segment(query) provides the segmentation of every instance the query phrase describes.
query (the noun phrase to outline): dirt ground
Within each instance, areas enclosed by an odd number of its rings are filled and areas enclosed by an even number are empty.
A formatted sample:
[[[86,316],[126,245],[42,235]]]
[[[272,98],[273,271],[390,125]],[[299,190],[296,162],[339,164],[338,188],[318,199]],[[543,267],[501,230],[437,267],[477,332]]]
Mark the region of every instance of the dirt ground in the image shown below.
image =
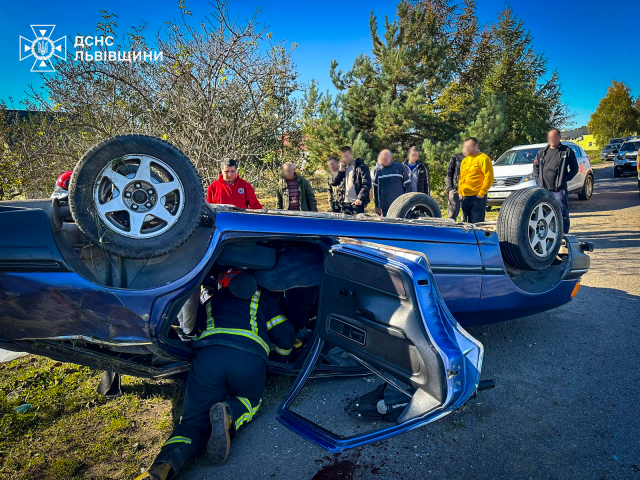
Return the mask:
[[[183,480],[218,479],[383,479],[440,478],[628,478],[640,476],[640,319],[640,203],[635,177],[613,178],[611,163],[597,166],[595,192],[590,202],[580,202],[574,195],[570,201],[573,234],[595,243],[590,272],[582,278],[582,289],[571,303],[553,311],[503,323],[477,327],[468,330],[486,346],[483,378],[496,380],[496,389],[481,393],[464,408],[440,421],[393,439],[333,456],[301,439],[275,421],[276,403],[264,410],[234,442],[228,464],[215,468],[202,459],[195,462],[179,477]],[[314,381],[305,393],[298,410],[327,427],[346,433],[377,426],[357,423],[343,412],[347,400],[376,386],[373,380],[362,379]]]

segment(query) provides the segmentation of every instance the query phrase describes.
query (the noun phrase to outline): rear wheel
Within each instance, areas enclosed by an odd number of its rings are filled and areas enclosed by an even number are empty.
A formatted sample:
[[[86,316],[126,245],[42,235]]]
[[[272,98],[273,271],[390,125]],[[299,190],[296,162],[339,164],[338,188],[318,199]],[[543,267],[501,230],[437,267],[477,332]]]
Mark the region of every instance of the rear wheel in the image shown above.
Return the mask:
[[[175,249],[189,238],[200,221],[204,199],[202,183],[194,166],[184,154],[168,143],[154,137],[139,135],[127,135],[114,137],[103,141],[87,152],[76,166],[70,182],[69,201],[72,215],[77,225],[90,240],[110,253],[129,258],[151,258],[163,255]]]
[[[413,192],[404,194],[397,198],[391,205],[387,213],[387,217],[392,218],[416,219],[429,217],[436,218],[441,218],[442,216],[439,206],[435,200],[430,196],[426,194],[417,192]]]
[[[594,180],[593,176],[589,174],[585,179],[583,190],[578,194],[579,200],[589,200],[593,194]]]
[[[551,192],[540,188],[533,188],[516,191],[508,197],[503,204],[498,217],[497,228],[501,251],[504,259],[509,265],[522,270],[541,270],[549,266],[555,258],[560,248],[563,235],[563,224],[560,206]]]

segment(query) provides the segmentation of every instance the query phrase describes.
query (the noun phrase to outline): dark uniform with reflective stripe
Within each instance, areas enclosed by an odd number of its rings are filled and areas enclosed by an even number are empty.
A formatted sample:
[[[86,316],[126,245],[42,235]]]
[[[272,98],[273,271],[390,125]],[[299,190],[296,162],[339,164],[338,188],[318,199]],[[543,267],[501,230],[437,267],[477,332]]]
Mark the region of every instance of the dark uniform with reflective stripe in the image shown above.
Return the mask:
[[[290,353],[295,340],[295,330],[283,315],[275,299],[267,292],[256,291],[251,299],[242,299],[233,295],[228,288],[222,288],[208,301],[198,315],[198,324],[201,333],[192,343],[194,354],[188,380],[181,421],[163,447],[154,463],[169,463],[176,474],[186,462],[198,453],[207,443],[211,429],[208,410],[216,403],[226,401],[230,408],[236,430],[251,420],[259,408],[266,380],[266,361],[269,355],[284,358]]]

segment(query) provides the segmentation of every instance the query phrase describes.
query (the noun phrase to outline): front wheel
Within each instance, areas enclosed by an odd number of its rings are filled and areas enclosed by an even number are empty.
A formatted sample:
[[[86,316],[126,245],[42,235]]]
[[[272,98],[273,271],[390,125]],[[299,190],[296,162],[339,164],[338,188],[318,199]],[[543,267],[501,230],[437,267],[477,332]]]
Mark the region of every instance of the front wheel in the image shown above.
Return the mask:
[[[579,199],[584,201],[585,200],[589,200],[593,194],[594,180],[593,176],[589,174],[586,178],[584,184],[583,189],[578,195]]]
[[[440,208],[436,201],[430,196],[426,194],[417,192],[413,192],[404,194],[397,198],[391,205],[387,213],[388,218],[416,219],[429,217],[436,218],[441,218],[442,216]]]
[[[69,188],[69,202],[72,215],[79,228],[91,241],[112,254],[128,258],[146,259],[160,256],[170,252],[182,244],[191,236],[201,219],[204,200],[203,186],[195,167],[181,151],[161,139],[142,135],[125,135],[106,139],[87,152],[76,166],[72,175]]]
[[[620,171],[616,168],[614,166],[613,176],[616,177],[616,178],[621,176],[621,175]]]

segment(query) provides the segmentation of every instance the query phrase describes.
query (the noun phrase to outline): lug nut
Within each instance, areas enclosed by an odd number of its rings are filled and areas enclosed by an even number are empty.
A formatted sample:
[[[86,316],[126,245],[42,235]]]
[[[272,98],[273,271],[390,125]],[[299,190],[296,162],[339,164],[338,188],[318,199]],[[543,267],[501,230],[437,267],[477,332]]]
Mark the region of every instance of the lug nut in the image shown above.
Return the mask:
[[[148,208],[151,208],[152,206],[151,202],[148,202],[144,205]]]
[[[125,196],[126,198],[130,198],[131,197],[131,193],[129,192],[125,192]]]
[[[154,190],[152,189],[148,189],[147,193],[150,195],[153,195],[154,194]]]
[[[140,188],[141,186],[141,184],[140,183],[136,183],[135,186],[135,188]]]
[[[134,210],[137,210],[138,208],[139,207],[135,204],[130,207]]]

